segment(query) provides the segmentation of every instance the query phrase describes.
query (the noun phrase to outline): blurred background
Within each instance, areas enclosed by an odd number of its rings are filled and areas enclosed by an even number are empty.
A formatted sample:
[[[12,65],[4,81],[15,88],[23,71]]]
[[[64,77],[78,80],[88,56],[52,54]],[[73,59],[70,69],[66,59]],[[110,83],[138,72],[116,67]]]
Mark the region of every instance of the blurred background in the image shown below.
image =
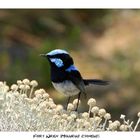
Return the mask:
[[[71,55],[74,58],[75,64],[84,78],[98,78],[111,81],[110,85],[105,87],[97,86],[90,86],[87,88],[88,98],[92,97],[96,99],[98,107],[105,108],[109,113],[110,111],[114,119],[119,119],[120,114],[126,114],[131,119],[136,119],[137,112],[140,111],[140,10],[99,10],[93,9],[95,10],[0,10],[0,80],[5,81],[10,85],[11,84],[16,83],[17,80],[21,80],[27,78],[31,80],[36,79],[39,83],[39,88],[45,88],[56,103],[65,105],[67,98],[55,91],[50,82],[50,74],[48,61],[38,55],[41,53],[46,53],[57,48],[67,50]],[[81,98],[83,105],[80,106],[80,110],[87,110],[88,106],[86,104],[87,100]]]

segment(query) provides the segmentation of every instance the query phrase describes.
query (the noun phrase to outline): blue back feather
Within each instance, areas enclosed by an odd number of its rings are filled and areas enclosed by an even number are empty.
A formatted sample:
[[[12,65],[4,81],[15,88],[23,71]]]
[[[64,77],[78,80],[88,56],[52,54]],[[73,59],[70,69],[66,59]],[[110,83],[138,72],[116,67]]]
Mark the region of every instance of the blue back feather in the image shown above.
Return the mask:
[[[65,70],[66,71],[70,72],[73,71],[78,71],[78,69],[73,65],[72,65]]]

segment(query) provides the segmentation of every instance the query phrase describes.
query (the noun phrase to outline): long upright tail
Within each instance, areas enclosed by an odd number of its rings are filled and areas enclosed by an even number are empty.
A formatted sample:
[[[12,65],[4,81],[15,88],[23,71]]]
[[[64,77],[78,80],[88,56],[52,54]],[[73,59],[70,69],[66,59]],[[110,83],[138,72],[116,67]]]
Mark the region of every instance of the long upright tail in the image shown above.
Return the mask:
[[[84,84],[87,85],[91,84],[100,85],[104,85],[104,86],[109,84],[109,81],[107,81],[96,79],[84,79]]]

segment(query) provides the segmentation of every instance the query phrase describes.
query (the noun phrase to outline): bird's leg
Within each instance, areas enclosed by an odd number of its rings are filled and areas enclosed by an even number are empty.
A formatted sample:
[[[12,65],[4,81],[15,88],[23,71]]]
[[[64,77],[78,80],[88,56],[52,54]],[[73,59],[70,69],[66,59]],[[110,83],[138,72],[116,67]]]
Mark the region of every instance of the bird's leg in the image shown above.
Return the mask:
[[[68,106],[68,105],[70,101],[70,97],[69,95],[67,102],[66,111]]]
[[[77,111],[79,103],[81,92],[79,92],[78,97],[77,107],[76,107],[75,111]]]

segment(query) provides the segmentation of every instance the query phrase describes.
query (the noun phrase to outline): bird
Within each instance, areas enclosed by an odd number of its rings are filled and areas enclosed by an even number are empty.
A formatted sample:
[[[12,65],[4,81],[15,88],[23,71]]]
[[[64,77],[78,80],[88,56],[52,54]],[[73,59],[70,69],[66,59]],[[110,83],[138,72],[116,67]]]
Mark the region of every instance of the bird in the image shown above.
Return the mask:
[[[78,99],[77,104],[75,111],[77,111],[81,94],[83,94],[85,97],[86,99],[86,92],[85,87],[91,84],[100,85],[108,85],[109,83],[109,81],[102,80],[98,79],[83,79],[79,71],[75,65],[74,64],[73,58],[71,56],[66,50],[58,49],[56,49],[44,54],[40,54],[40,56],[47,58],[49,62],[50,66],[51,80],[54,87],[58,92],[63,94],[68,97],[66,109],[67,109],[69,103],[72,96],[78,95]]]

